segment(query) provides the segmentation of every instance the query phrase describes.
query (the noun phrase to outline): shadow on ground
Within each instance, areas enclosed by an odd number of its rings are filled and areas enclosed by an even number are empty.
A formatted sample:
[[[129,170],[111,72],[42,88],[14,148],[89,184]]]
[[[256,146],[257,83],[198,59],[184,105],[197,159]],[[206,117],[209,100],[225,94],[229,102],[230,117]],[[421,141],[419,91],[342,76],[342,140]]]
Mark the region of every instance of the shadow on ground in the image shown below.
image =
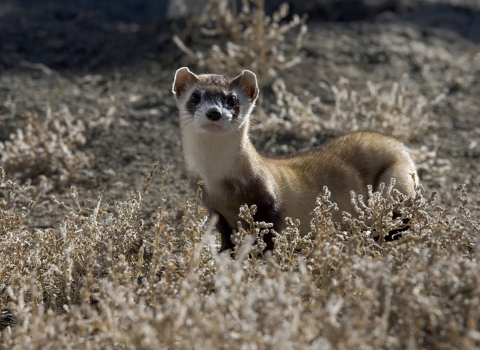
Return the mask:
[[[100,1],[90,0],[69,3],[61,0],[52,0],[40,3],[33,0],[7,0],[0,5],[0,70],[25,65],[40,63],[50,68],[87,71],[125,65],[142,58],[154,58],[165,52],[176,50],[169,40],[173,32],[171,23],[164,18],[168,1],[146,1],[134,0],[112,1],[104,0]],[[292,4],[293,11],[308,10],[313,20],[334,21],[340,22],[363,21],[398,22],[420,27],[426,30],[446,30],[475,42],[480,42],[480,11],[466,6],[457,6],[444,2],[432,3],[423,1],[391,0],[378,1],[356,0],[346,1],[333,0],[329,1],[311,1],[302,5]]]

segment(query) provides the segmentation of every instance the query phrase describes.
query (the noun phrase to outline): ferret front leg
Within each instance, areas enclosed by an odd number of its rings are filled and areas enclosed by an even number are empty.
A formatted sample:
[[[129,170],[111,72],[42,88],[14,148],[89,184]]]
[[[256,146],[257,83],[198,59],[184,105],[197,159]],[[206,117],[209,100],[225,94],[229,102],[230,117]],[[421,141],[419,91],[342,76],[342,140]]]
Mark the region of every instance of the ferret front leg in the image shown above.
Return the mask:
[[[254,217],[256,221],[261,222],[272,223],[273,225],[272,229],[277,232],[279,232],[283,229],[282,222],[282,216],[279,210],[275,209],[275,205],[268,203],[257,205],[257,212]],[[265,251],[273,251],[274,247],[273,234],[270,232],[264,235],[263,239],[266,245]]]
[[[221,246],[219,252],[222,252],[226,250],[233,250],[234,246],[233,241],[232,243],[231,237],[233,230],[223,215],[217,212],[213,212],[218,215],[218,221],[216,227],[219,232],[220,232],[221,236]]]

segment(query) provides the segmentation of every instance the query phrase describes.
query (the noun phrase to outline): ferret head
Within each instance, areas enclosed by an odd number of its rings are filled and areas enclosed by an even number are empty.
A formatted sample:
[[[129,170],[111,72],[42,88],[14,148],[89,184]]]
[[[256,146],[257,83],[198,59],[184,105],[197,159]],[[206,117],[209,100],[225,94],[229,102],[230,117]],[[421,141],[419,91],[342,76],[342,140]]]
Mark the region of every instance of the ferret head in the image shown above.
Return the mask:
[[[240,130],[245,125],[257,99],[259,91],[255,74],[248,70],[244,70],[240,75],[233,79],[229,79],[222,75],[210,74],[195,75],[188,68],[184,67],[177,70],[173,85],[173,92],[176,97],[180,115],[182,128],[188,125],[200,133],[217,133],[226,134]]]

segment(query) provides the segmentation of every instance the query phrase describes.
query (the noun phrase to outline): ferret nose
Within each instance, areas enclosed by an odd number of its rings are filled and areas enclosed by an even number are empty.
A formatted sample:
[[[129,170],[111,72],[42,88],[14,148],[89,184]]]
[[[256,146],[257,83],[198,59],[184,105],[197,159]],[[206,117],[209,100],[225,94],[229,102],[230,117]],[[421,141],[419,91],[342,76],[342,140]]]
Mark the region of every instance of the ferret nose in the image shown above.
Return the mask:
[[[209,110],[206,113],[207,118],[212,121],[216,121],[220,119],[222,115],[221,111],[219,109],[213,108]]]

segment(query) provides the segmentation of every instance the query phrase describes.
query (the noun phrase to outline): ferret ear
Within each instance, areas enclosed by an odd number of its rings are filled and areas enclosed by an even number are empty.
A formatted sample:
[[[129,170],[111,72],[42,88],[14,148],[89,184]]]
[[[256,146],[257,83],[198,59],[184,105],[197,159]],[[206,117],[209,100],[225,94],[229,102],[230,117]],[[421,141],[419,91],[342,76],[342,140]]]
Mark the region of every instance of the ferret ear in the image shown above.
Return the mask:
[[[182,95],[182,94],[190,84],[192,84],[198,81],[198,77],[194,74],[186,67],[182,67],[176,71],[172,91],[177,98]]]
[[[231,87],[237,87],[244,92],[249,99],[253,102],[257,99],[259,92],[256,75],[252,72],[248,70],[244,70],[241,74],[232,80],[230,84]]]

